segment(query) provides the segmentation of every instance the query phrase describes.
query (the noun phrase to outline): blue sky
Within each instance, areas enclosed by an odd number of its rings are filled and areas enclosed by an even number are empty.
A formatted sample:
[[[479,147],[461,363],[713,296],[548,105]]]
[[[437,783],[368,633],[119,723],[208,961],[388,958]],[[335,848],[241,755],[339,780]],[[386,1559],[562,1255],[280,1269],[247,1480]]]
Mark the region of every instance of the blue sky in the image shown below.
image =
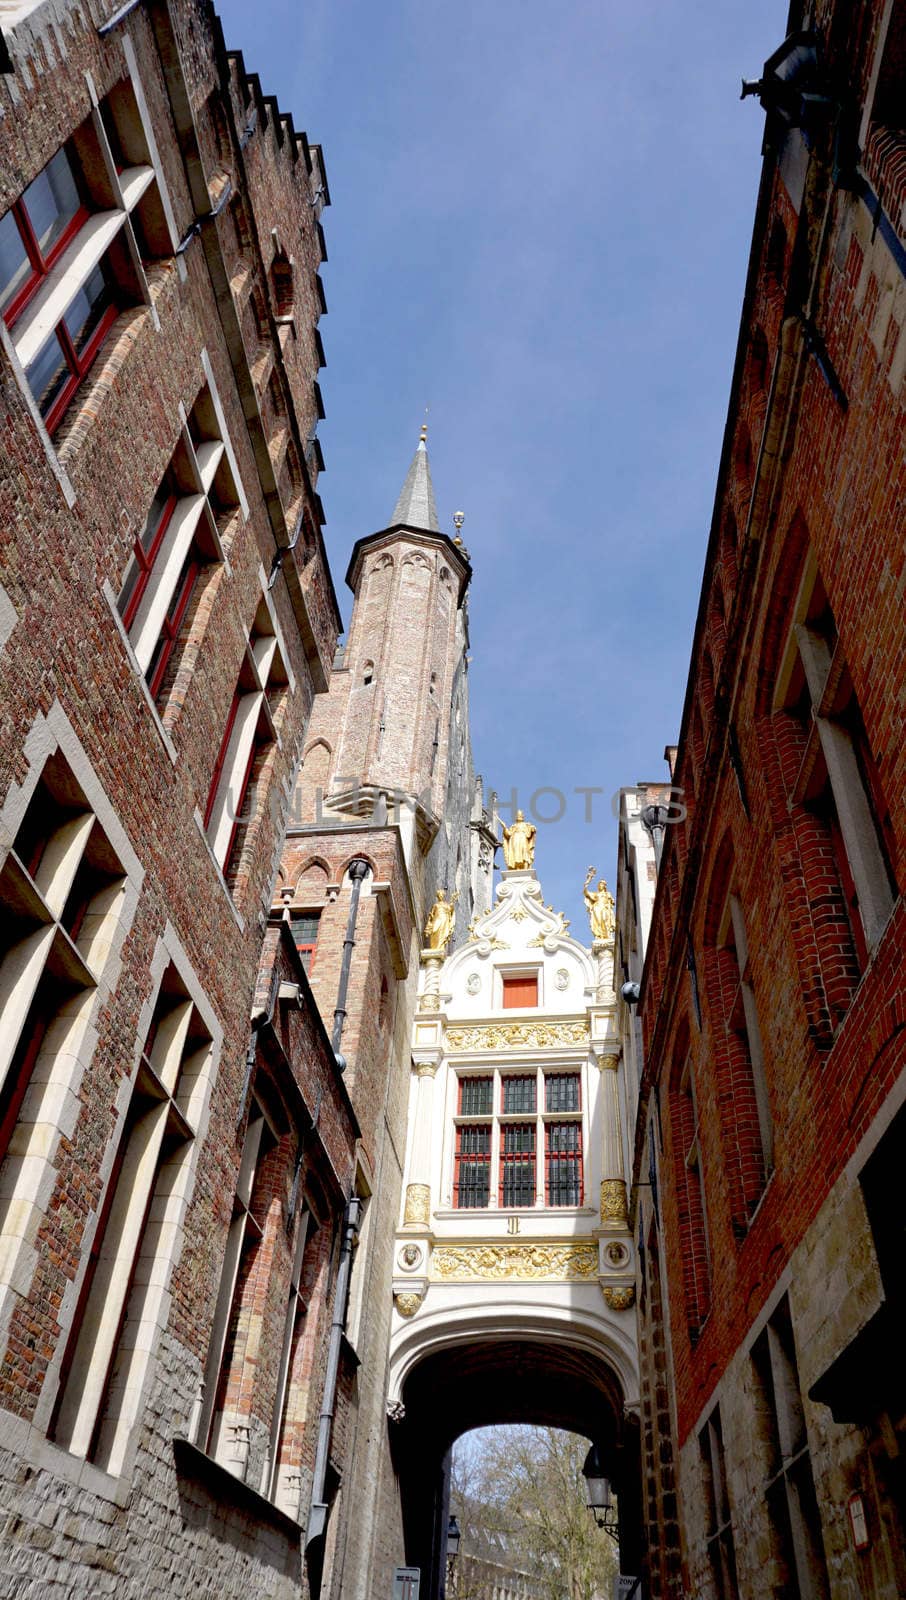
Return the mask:
[[[350,609],[341,578],[353,540],[387,523],[429,405],[429,450],[442,527],[462,508],[474,572],[471,602],[471,723],[478,770],[505,796],[515,785],[525,806],[538,787],[558,787],[569,800],[562,821],[540,828],[536,862],[546,896],[585,930],[580,881],[592,861],[612,883],[616,837],[609,799],[620,785],[666,775],[661,754],[678,729],[728,395],[758,179],[763,118],[756,101],[739,102],[740,78],[754,75],[785,33],[786,7],[777,0],[637,0],[495,1],[383,0],[221,0],[225,37],[325,153],[333,204],[323,217],[327,239],[324,398],[326,539],[345,616]],[[576,786],[601,787],[588,824]]]

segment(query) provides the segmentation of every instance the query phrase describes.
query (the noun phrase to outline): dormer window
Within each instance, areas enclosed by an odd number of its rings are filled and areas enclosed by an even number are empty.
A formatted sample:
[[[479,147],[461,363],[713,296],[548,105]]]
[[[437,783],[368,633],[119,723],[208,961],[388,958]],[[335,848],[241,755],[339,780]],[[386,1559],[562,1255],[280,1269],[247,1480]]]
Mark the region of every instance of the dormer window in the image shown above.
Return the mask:
[[[530,1008],[538,1006],[538,974],[531,975],[507,976],[502,977],[502,1005],[504,1009],[519,1008]]]

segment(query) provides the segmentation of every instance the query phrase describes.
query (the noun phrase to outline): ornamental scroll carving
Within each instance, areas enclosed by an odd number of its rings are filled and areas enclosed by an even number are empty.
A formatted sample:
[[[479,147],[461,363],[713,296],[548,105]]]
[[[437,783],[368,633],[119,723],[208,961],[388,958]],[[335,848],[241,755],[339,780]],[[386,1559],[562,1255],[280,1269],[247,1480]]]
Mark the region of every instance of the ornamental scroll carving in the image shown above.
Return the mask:
[[[590,1038],[586,1023],[542,1023],[538,1022],[480,1026],[448,1029],[445,1036],[448,1048],[455,1050],[491,1050],[518,1047],[539,1048],[587,1044]]]
[[[598,1274],[598,1248],[591,1244],[565,1245],[545,1245],[524,1243],[498,1246],[484,1245],[452,1246],[435,1249],[431,1263],[432,1276],[443,1280],[466,1279],[500,1280],[553,1279],[592,1279]]]

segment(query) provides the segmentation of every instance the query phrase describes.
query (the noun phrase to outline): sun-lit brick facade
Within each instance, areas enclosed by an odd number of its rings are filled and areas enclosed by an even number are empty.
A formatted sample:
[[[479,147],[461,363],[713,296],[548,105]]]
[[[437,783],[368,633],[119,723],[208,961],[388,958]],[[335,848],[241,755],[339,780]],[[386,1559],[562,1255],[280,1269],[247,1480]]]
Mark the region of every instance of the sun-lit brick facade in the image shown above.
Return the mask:
[[[315,695],[327,688],[340,621],[321,538],[319,415],[322,207],[330,201],[322,156],[225,47],[205,0],[125,7],[22,0],[1,18],[8,63],[0,78],[0,381],[3,406],[0,511],[0,888],[4,927],[0,982],[0,1473],[7,1516],[0,1559],[2,1595],[296,1595],[305,1581],[305,1531],[320,1439],[319,1418],[358,1126],[289,928],[268,920],[290,798]],[[345,1455],[350,1382],[340,1384],[330,1449]]]
[[[655,1187],[640,1203],[657,1253],[648,1252],[648,1306],[666,1286],[663,1321],[675,1398],[675,1445],[686,1592],[719,1596],[896,1596],[906,1591],[906,1543],[902,1518],[906,1399],[899,1371],[905,1326],[895,1176],[906,1159],[903,983],[906,835],[903,724],[906,642],[903,604],[906,519],[906,236],[904,220],[906,10],[900,0],[846,6],[826,0],[807,15],[794,4],[786,43],[756,86],[766,113],[765,157],[732,391],[675,772],[689,816],[666,829],[640,1002],[645,1058],[636,1141],[636,1183]],[[678,1577],[653,1563],[653,1592],[675,1593]],[[663,1516],[652,1502],[652,1541]]]

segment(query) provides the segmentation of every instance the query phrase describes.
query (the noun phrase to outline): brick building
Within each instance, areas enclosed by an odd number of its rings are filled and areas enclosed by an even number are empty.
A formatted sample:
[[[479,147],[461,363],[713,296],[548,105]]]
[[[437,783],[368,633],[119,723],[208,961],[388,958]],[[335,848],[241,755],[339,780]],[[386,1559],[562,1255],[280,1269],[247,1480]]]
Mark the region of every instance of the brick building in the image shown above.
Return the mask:
[[[342,1438],[332,1460],[325,1591],[340,1600],[391,1593],[394,1569],[406,1560],[399,1484],[387,1426],[387,1356],[393,1308],[394,1247],[403,1204],[402,1183],[412,1062],[411,1042],[426,912],[438,889],[458,898],[452,944],[462,944],[472,915],[488,909],[495,839],[493,816],[482,807],[480,782],[473,777],[468,727],[467,591],[471,570],[461,539],[440,532],[424,431],[388,526],[356,542],[346,577],[355,597],[346,644],[337,654],[328,694],[316,700],[293,801],[275,897],[310,970],[312,991],[345,1065],[345,1080],[362,1132],[356,1155],[355,1190],[364,1211],[339,1365],[338,1399]]]
[[[298,1594],[306,1540],[346,1442],[342,1409],[330,1430],[318,1417],[338,1337],[330,1329],[351,1261],[357,1120],[289,928],[268,918],[290,799],[315,694],[327,689],[340,620],[321,541],[318,493],[323,237],[319,216],[329,197],[323,159],[224,46],[205,0],[129,5],[19,0],[4,7],[0,116],[0,323],[3,453],[0,487],[0,901],[4,911],[0,982],[0,1491],[4,1512],[0,1591],[2,1595]]]
[[[645,1249],[642,1292],[661,1331],[659,1353],[676,1406],[647,1397],[665,1432],[663,1461],[675,1464],[684,1565],[653,1568],[653,1594],[895,1597],[906,1592],[902,1225],[897,1175],[906,1159],[906,997],[903,977],[906,826],[903,728],[906,336],[906,8],[901,0],[821,1],[791,7],[788,35],[754,86],[766,113],[764,160],[735,368],[674,778],[685,791],[686,821],[666,827],[639,1004],[645,1051],[634,1159]],[[672,1486],[648,1497],[652,1545],[674,1548]]]

